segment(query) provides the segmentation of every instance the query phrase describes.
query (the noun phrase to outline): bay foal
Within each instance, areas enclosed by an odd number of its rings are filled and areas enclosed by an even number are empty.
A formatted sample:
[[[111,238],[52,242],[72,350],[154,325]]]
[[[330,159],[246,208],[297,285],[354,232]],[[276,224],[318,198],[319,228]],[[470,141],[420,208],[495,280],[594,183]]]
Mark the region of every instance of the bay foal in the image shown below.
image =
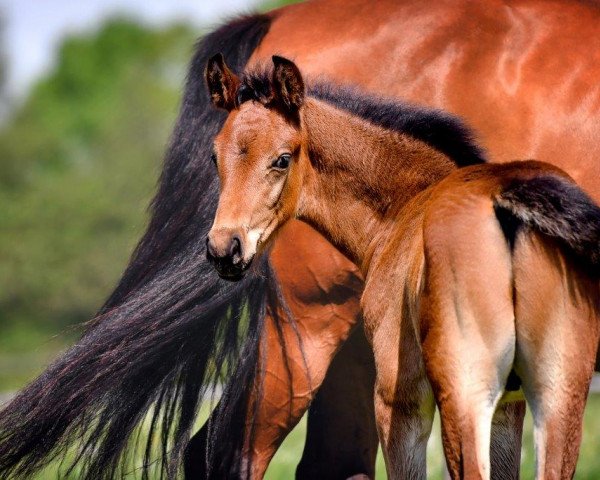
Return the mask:
[[[359,266],[367,282],[361,302],[377,368],[375,403],[378,428],[390,478],[426,478],[425,452],[436,402],[441,412],[445,454],[452,478],[490,478],[491,420],[499,403],[528,399],[534,416],[538,478],[572,478],[581,438],[582,415],[593,369],[598,338],[600,242],[600,210],[560,169],[538,162],[483,165],[477,148],[469,145],[469,133],[451,117],[400,105],[383,103],[343,90],[321,86],[305,92],[304,81],[295,64],[275,56],[273,72],[236,77],[218,54],[210,60],[205,74],[214,105],[230,112],[215,141],[214,158],[222,185],[215,221],[207,239],[207,254],[221,276],[233,280],[241,278],[259,253],[285,223],[296,216],[315,227]],[[466,167],[458,170],[456,158],[463,155]]]

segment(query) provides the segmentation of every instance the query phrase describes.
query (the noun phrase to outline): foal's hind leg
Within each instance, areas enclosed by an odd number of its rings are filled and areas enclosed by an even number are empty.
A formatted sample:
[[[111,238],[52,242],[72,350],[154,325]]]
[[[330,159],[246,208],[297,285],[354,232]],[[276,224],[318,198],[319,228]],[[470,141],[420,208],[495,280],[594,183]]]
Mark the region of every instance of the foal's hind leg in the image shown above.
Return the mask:
[[[521,234],[515,246],[514,269],[515,278],[517,333],[517,350],[515,367],[522,380],[524,393],[531,407],[534,423],[534,437],[536,445],[536,477],[540,479],[570,479],[574,475],[581,439],[583,413],[595,360],[598,337],[598,282],[592,282],[572,265],[569,265],[559,250],[547,240],[533,234]]]
[[[490,479],[490,442],[492,419],[513,364],[515,340],[510,251],[491,210],[479,205],[470,212],[467,205],[461,205],[459,215],[453,218],[453,211],[440,211],[441,218],[437,218],[425,228],[426,275],[421,304],[421,336],[426,367],[442,418],[442,436],[447,463],[452,478]]]
[[[490,448],[492,429],[492,420],[512,364],[514,339],[511,334],[498,338],[477,338],[476,333],[472,331],[461,338],[458,331],[441,327],[452,339],[444,338],[437,333],[425,336],[424,350],[430,351],[426,354],[427,371],[433,387],[442,419],[442,436],[447,463],[452,478],[485,479],[491,478]],[[452,318],[449,312],[442,324],[449,328],[451,322],[461,322],[456,317]],[[499,472],[493,478],[508,478]],[[463,310],[460,314],[463,321],[468,314]],[[496,340],[502,340],[497,345],[489,345]],[[518,476],[513,474],[509,479]]]
[[[375,403],[375,411],[379,438],[384,456],[389,479],[400,480],[426,480],[426,446],[431,430],[435,409],[433,394],[425,372],[422,356],[411,318],[402,317],[402,313],[393,309],[378,316],[373,314],[373,305],[365,305],[365,323],[372,343],[376,366]]]

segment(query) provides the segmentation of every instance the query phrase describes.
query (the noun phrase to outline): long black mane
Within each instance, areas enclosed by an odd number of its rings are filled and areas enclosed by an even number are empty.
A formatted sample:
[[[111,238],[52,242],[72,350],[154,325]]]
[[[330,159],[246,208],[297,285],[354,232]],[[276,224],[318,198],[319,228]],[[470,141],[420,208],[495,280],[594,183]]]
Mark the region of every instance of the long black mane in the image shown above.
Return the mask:
[[[473,133],[460,118],[444,111],[406,103],[393,99],[370,95],[356,87],[340,85],[330,82],[319,81],[311,83],[309,78],[307,92],[308,96],[321,100],[381,127],[408,135],[425,143],[445,154],[460,167],[483,163],[486,161],[483,149],[478,146]],[[272,75],[270,67],[261,66],[243,74],[237,100],[239,104],[251,100],[268,103],[271,96],[272,87],[271,82]]]
[[[445,154],[460,167],[484,163],[486,162],[484,151],[479,147],[471,130],[457,117],[441,110],[433,109],[369,95],[352,87],[336,86],[330,83],[318,83],[308,89],[309,95],[329,103],[384,128],[400,132],[422,141],[437,150]]]
[[[213,138],[226,116],[212,108],[204,82],[204,69],[209,57],[221,51],[230,65],[240,71],[269,28],[271,18],[263,14],[236,19],[201,40],[190,66],[179,118],[166,157],[158,191],[151,205],[151,221],[116,289],[90,324],[81,339],[25,388],[0,413],[0,478],[28,476],[74,446],[78,477],[91,480],[120,477],[126,474],[128,454],[143,420],[150,415],[142,477],[152,470],[174,477],[180,474],[181,460],[203,396],[220,381],[229,384],[222,397],[211,434],[208,440],[214,455],[226,455],[218,461],[232,470],[239,460],[244,422],[244,407],[259,363],[256,357],[262,321],[270,300],[265,292],[275,292],[267,261],[260,266],[258,274],[236,284],[221,281],[205,260],[204,241],[213,217],[218,198],[217,176],[210,159]]]

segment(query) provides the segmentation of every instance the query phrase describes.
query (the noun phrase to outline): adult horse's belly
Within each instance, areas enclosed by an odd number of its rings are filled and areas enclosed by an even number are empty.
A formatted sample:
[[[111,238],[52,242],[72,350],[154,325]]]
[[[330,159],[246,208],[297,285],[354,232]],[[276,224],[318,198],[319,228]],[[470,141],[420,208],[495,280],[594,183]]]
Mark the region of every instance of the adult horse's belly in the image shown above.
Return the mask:
[[[358,85],[375,93],[450,111],[464,118],[474,128],[481,143],[495,162],[533,158],[556,164],[571,174],[600,203],[600,24],[600,5],[594,3],[523,1],[505,2],[460,0],[451,2],[334,0],[323,0],[289,6],[275,12],[271,28],[249,63],[266,61],[275,53],[293,58],[307,76]],[[348,260],[321,245],[313,250],[319,256],[335,255],[341,269],[355,270]],[[309,278],[297,279],[309,291],[319,292],[318,271]],[[293,263],[280,260],[274,267],[279,270],[293,268]],[[326,243],[322,237],[312,234],[313,245]],[[288,228],[289,237],[294,237],[294,225]]]

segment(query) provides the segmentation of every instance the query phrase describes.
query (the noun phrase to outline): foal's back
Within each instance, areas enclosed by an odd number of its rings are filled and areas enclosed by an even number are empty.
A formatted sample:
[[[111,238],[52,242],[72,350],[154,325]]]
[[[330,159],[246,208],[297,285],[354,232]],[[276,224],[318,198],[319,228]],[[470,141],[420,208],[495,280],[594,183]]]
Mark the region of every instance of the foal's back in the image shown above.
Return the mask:
[[[538,162],[516,162],[502,165],[482,165],[456,171],[433,188],[424,208],[423,223],[424,280],[420,305],[420,331],[426,368],[442,413],[445,449],[451,470],[463,473],[466,478],[485,478],[489,474],[490,424],[497,403],[525,396],[529,403],[535,420],[538,449],[538,478],[570,478],[575,467],[580,441],[582,416],[598,343],[600,240],[600,210],[560,169]]]

